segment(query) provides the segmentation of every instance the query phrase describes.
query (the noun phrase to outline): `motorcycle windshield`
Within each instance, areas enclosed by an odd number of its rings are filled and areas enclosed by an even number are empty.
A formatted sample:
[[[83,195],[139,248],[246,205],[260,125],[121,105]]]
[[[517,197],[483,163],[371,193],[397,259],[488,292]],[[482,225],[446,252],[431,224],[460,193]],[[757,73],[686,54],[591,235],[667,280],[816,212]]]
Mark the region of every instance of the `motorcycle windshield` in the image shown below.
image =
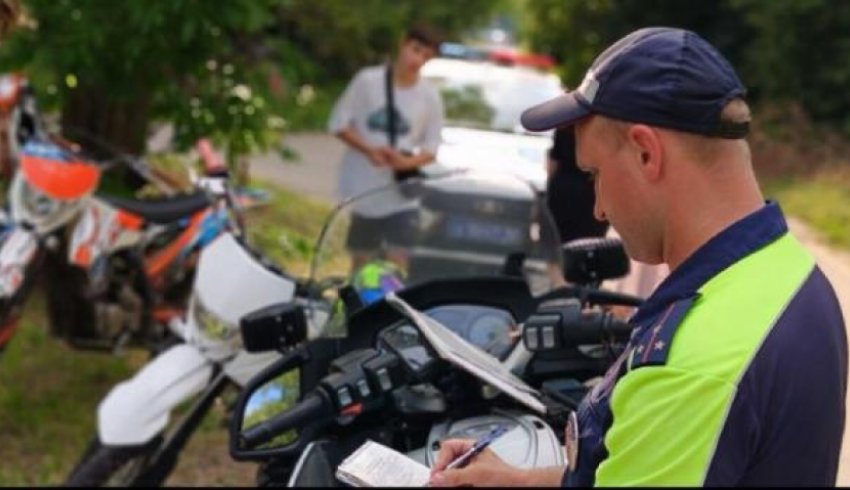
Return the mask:
[[[343,202],[329,215],[317,243],[311,269],[311,284],[322,293],[313,302],[313,312],[331,320],[325,330],[328,335],[345,335],[344,314],[338,297],[341,291],[349,293],[345,304],[350,304],[351,296],[363,306],[373,303],[388,293],[433,280],[478,277],[514,276],[524,278],[535,296],[554,288],[562,277],[562,260],[557,232],[542,196],[527,182],[513,175],[461,170],[431,177],[410,179],[368,192]]]

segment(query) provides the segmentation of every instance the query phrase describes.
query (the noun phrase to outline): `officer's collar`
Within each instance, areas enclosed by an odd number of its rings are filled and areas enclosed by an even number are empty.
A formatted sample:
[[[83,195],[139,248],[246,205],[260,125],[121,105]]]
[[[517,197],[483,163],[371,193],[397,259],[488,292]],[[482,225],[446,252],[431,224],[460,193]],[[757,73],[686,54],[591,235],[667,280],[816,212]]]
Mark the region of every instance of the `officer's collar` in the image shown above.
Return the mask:
[[[651,320],[672,302],[695,295],[698,289],[715,276],[744,257],[781,237],[788,231],[787,224],[779,205],[773,201],[767,201],[765,206],[734,223],[713,237],[693,253],[662,282],[631,319],[632,323],[639,325]]]

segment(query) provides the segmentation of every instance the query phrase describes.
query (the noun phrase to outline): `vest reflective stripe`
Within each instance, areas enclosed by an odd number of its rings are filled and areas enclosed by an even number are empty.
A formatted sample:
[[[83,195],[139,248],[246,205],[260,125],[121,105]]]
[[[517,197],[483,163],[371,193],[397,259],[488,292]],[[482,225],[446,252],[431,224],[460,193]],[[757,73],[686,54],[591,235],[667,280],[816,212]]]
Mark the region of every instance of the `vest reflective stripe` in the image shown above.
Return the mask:
[[[702,485],[740,380],[774,325],[815,266],[813,258],[789,233],[733,265],[713,278],[700,289],[700,295],[677,328],[665,364],[636,367],[625,374],[615,385],[611,401],[613,424],[604,437],[609,456],[597,469],[596,484],[601,486],[638,485]]]

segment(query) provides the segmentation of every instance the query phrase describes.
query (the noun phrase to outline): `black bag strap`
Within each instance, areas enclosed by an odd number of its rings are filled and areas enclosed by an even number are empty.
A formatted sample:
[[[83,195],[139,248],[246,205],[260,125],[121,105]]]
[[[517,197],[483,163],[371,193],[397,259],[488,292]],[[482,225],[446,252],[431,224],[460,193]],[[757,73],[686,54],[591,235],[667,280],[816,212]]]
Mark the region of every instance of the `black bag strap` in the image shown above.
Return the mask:
[[[385,90],[387,106],[387,112],[388,136],[390,147],[397,148],[397,113],[395,109],[393,83],[393,75],[392,64],[388,62],[386,66],[385,81]],[[403,181],[412,177],[416,177],[421,175],[419,169],[411,169],[413,170],[394,171],[394,176],[397,181]]]
[[[387,63],[385,74],[385,86],[386,102],[387,118],[389,143],[391,147],[395,148],[397,143],[396,126],[396,114],[394,101],[393,78],[392,63]]]

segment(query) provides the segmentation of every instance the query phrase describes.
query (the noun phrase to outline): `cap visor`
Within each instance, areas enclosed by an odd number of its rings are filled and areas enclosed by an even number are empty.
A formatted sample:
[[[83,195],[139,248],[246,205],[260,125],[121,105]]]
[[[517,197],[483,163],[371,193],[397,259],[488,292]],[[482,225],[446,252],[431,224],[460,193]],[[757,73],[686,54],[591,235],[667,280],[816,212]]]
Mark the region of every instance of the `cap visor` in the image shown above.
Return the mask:
[[[530,131],[543,131],[574,123],[580,119],[585,117],[591,113],[590,109],[581,104],[572,93],[567,93],[563,95],[538,105],[531,107],[523,112],[520,119],[523,127]]]

